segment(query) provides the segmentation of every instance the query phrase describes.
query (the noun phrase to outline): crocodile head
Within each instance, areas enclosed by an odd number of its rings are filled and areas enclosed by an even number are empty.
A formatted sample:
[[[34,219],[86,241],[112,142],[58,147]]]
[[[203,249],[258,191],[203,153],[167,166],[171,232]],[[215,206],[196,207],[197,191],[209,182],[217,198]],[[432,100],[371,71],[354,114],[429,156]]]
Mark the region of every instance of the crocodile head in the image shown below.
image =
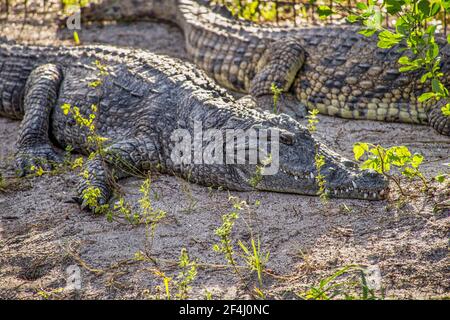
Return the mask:
[[[278,170],[270,175],[257,175],[257,166],[248,164],[242,165],[237,165],[233,167],[242,183],[246,182],[256,189],[277,192],[302,194],[307,195],[317,195],[320,189],[318,183],[318,172],[316,164],[317,154],[325,160],[319,171],[325,182],[324,190],[331,198],[351,198],[373,200],[383,199],[387,192],[387,181],[383,176],[375,172],[361,171],[357,164],[337,154],[329,149],[312,136],[308,130],[301,126],[298,122],[287,116],[281,115],[272,118],[262,125],[270,131],[278,131],[279,139],[279,161]],[[269,141],[270,150],[273,150],[273,141]],[[270,166],[267,162],[260,162],[259,167],[263,164]],[[276,158],[272,154],[272,161]]]

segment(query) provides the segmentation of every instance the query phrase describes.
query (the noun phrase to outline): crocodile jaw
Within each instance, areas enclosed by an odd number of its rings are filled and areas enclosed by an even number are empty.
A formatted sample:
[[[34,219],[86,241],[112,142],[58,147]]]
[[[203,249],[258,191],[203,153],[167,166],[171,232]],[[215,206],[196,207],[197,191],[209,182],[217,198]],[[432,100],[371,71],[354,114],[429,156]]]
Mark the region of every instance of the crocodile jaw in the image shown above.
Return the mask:
[[[349,172],[347,179],[342,180],[342,183],[333,182],[333,180],[327,181],[327,175],[324,176],[325,186],[323,191],[331,198],[361,199],[362,200],[381,200],[385,198],[388,192],[387,181],[383,176],[377,173],[367,172],[361,172],[357,173]],[[256,187],[257,190],[318,196],[321,193],[318,185],[317,175],[313,172],[305,173],[304,172],[295,174],[291,171],[281,168],[279,172],[273,176],[267,176],[263,177],[261,182]]]
[[[321,192],[325,192],[330,198],[350,198],[368,200],[381,200],[386,196],[388,184],[386,178],[379,173],[367,171],[361,171],[356,163],[345,158],[327,148],[303,128],[291,122],[289,126],[278,126],[289,132],[294,138],[288,143],[281,143],[279,153],[279,170],[272,175],[262,175],[259,182],[251,187],[259,190],[308,195],[317,195]],[[236,169],[242,183],[248,183],[255,176],[256,166],[241,166]],[[316,160],[317,153],[325,160],[322,166],[318,171]],[[318,185],[321,180],[324,184],[322,188]]]

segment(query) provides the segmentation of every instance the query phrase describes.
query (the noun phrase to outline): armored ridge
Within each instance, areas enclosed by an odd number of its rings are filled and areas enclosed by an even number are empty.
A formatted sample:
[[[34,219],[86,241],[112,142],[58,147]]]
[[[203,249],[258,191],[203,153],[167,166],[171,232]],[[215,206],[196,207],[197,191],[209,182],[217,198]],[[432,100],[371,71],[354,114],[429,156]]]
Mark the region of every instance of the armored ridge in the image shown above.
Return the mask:
[[[317,195],[318,187],[315,177],[318,173],[315,167],[314,158],[317,153],[324,156],[325,163],[320,172],[326,178],[326,192],[333,197],[345,197],[375,200],[383,197],[387,184],[383,177],[375,173],[359,171],[354,164],[331,151],[310,135],[308,131],[288,116],[265,113],[247,107],[245,100],[236,101],[193,65],[163,56],[159,56],[140,50],[131,50],[100,46],[68,48],[60,47],[27,46],[1,43],[0,51],[0,115],[22,120],[17,147],[16,159],[20,170],[25,174],[29,172],[32,165],[48,166],[48,162],[61,160],[51,141],[55,141],[61,148],[71,144],[78,152],[87,153],[91,151],[88,141],[88,130],[77,125],[71,114],[65,115],[61,107],[65,104],[78,107],[81,115],[87,118],[92,111],[92,104],[97,106],[95,125],[98,134],[107,138],[106,162],[97,157],[87,161],[86,168],[89,173],[90,185],[99,187],[102,194],[100,203],[105,203],[112,192],[108,180],[110,170],[115,167],[125,176],[124,164],[143,170],[155,170],[184,177],[199,184],[222,187],[234,190],[250,190],[255,189],[313,195]],[[231,164],[175,163],[171,157],[175,144],[171,137],[174,130],[183,129],[192,134],[196,122],[201,123],[205,130],[212,128],[218,129],[224,136],[227,129],[237,129],[262,128],[279,133],[279,171],[270,176],[262,176],[260,182],[254,185],[249,182],[256,172],[256,164]],[[87,187],[87,180],[81,180],[79,190],[81,194]],[[93,88],[88,84],[99,80],[101,84]],[[99,75],[99,66],[105,69]]]
[[[399,73],[397,60],[401,55],[397,47],[388,50],[377,48],[375,37],[367,38],[357,33],[359,27],[347,25],[303,28],[280,28],[256,25],[248,22],[234,19],[221,7],[209,7],[208,1],[194,0],[147,1],[111,0],[87,8],[82,15],[88,20],[116,19],[131,20],[145,16],[174,21],[184,30],[187,50],[193,61],[204,70],[220,84],[235,91],[249,93],[258,101],[258,105],[264,109],[271,109],[272,83],[297,98],[293,102],[288,95],[280,102],[281,110],[292,115],[304,116],[304,105],[309,109],[317,108],[322,114],[352,119],[363,119],[423,124],[427,122],[442,134],[450,135],[450,119],[442,115],[439,108],[447,102],[441,99],[437,106],[420,104],[416,98],[429,89],[419,82],[416,73]],[[441,51],[443,73],[449,75],[450,49],[447,44]],[[444,79],[444,84],[448,83],[450,79]]]

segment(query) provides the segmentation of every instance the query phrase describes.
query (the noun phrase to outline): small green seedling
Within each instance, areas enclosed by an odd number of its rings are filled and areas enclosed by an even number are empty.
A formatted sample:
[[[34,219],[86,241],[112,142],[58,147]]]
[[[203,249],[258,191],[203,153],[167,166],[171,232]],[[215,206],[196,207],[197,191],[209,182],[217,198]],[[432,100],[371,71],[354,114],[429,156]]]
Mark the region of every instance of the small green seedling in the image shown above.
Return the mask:
[[[279,113],[278,106],[278,102],[280,97],[283,92],[283,90],[282,88],[278,88],[276,84],[272,82],[271,87],[271,91],[273,95],[273,112],[274,114],[278,114]]]
[[[360,142],[353,145],[354,158],[359,161],[365,154],[365,159],[361,165],[361,169],[366,170],[373,170],[385,176],[396,184],[402,195],[405,195],[400,182],[400,178],[391,174],[391,171],[395,168],[400,171],[402,176],[412,179],[416,177],[420,178],[426,190],[428,187],[427,182],[423,174],[420,172],[419,167],[425,158],[422,155],[417,153],[413,154],[404,146],[395,146],[388,148],[381,147],[383,146]]]

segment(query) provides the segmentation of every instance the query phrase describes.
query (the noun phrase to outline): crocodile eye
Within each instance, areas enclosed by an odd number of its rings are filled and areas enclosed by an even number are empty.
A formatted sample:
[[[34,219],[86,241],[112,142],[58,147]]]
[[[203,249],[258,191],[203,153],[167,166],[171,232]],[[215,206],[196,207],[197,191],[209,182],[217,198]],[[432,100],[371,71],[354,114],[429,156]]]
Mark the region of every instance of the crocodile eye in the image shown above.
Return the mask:
[[[346,168],[358,168],[358,164],[356,162],[349,160],[343,160],[342,163]]]
[[[280,142],[287,145],[292,145],[294,144],[295,136],[293,133],[289,132],[281,132],[280,135]]]

